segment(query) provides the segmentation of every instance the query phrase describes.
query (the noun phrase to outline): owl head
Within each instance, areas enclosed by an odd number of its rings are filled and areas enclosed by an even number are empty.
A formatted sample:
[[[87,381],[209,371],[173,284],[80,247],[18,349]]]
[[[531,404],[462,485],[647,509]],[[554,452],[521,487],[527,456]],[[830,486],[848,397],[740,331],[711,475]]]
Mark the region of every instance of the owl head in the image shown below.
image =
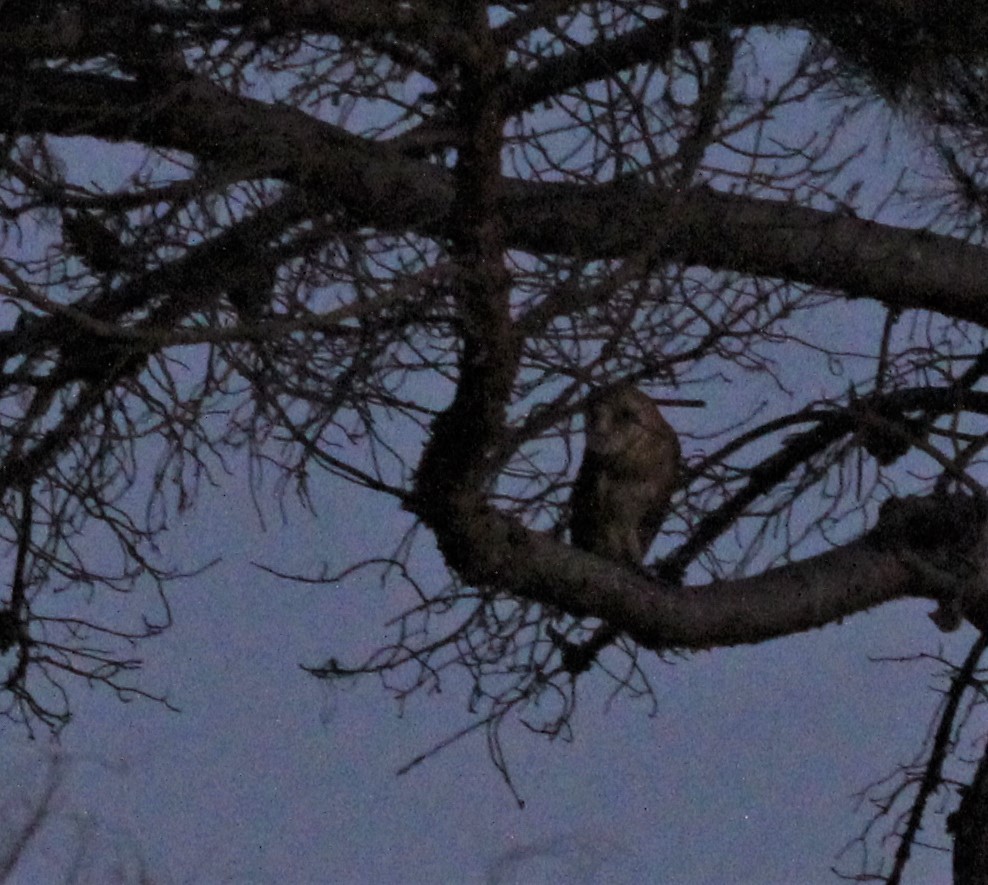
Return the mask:
[[[587,406],[586,448],[598,456],[614,456],[625,452],[640,439],[668,436],[673,432],[650,397],[631,385],[622,385],[592,395]]]

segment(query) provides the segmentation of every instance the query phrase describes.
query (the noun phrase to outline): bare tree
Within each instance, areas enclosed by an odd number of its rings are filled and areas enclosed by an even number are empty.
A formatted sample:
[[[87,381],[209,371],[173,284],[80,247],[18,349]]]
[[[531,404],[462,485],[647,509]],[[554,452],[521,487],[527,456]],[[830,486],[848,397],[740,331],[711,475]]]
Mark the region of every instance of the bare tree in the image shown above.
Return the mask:
[[[397,641],[358,664],[330,660],[311,671],[324,679],[376,672],[398,694],[437,686],[451,668],[472,676],[471,706],[505,777],[497,730],[512,715],[550,735],[569,728],[578,679],[612,679],[628,693],[647,693],[650,657],[793,635],[908,596],[933,600],[937,626],[988,628],[983,471],[987,406],[988,254],[985,250],[988,4],[828,3],[764,0],[541,3],[138,0],[131,3],[0,3],[0,196],[4,330],[0,334],[0,532],[10,552],[0,625],[6,715],[31,727],[64,725],[74,678],[141,695],[130,648],[168,625],[166,583],[177,575],[155,556],[154,540],[202,491],[246,460],[253,484],[272,474],[276,490],[312,504],[312,477],[323,471],[395,500],[412,527],[368,567],[415,592]],[[568,504],[588,401],[628,383],[658,398],[706,400],[705,414],[664,407],[687,458],[672,508],[644,571],[567,543]],[[946,797],[975,772],[953,757],[961,736],[979,737],[981,639],[966,662],[947,662],[953,683],[919,768],[903,771],[877,817],[892,829],[892,854],[860,874],[899,882],[932,795]],[[980,772],[956,814],[957,881],[986,881],[967,859],[986,840]],[[433,586],[409,567],[421,525],[449,565],[449,580]],[[114,620],[120,593],[133,603],[130,622]]]

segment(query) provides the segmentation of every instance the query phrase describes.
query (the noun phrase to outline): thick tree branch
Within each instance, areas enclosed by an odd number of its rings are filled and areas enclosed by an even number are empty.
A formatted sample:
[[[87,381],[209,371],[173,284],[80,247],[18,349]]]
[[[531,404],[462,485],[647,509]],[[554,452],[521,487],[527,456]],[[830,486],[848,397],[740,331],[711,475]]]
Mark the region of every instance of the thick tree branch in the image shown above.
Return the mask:
[[[626,632],[643,646],[659,651],[671,648],[697,649],[755,643],[824,626],[892,600],[918,596],[950,604],[955,588],[926,584],[901,554],[905,551],[928,558],[929,526],[968,526],[977,516],[977,508],[970,498],[959,496],[936,499],[909,499],[892,508],[889,519],[871,533],[840,548],[748,578],[684,587],[651,580],[613,563],[568,546],[546,534],[530,531],[492,509],[473,510],[469,519],[447,521],[435,528],[442,548],[457,553],[451,564],[468,584],[496,586],[498,590],[566,611],[576,616],[600,618],[620,632]],[[975,621],[979,621],[986,607],[983,599],[964,599]],[[977,536],[976,531],[965,534],[964,543]],[[943,541],[943,531],[934,536]]]
[[[464,138],[453,175],[455,199],[451,207],[451,253],[457,273],[452,290],[462,317],[463,340],[456,393],[448,409],[437,418],[418,469],[414,507],[434,531],[446,561],[455,565],[472,556],[470,531],[462,532],[460,526],[476,527],[486,513],[486,491],[499,463],[494,456],[505,433],[505,414],[512,395],[520,357],[520,342],[510,316],[510,278],[504,265],[504,220],[500,209],[502,108],[491,86],[503,65],[504,53],[493,40],[484,6],[472,3],[469,25],[474,50],[465,56],[462,93],[457,111]]]
[[[988,751],[984,751],[970,784],[962,788],[960,806],[948,819],[948,827],[954,838],[953,871],[957,885],[983,885],[988,879]]]
[[[644,186],[618,184],[591,186],[562,183],[529,184],[513,181],[508,189],[509,242],[528,251],[576,255],[584,258],[620,256],[655,241],[657,256],[668,260],[766,277],[782,278],[844,293],[849,298],[877,298],[892,307],[924,309],[988,326],[988,251],[947,237],[885,225],[784,203],[720,193],[700,186],[683,195]]]
[[[697,188],[683,194],[630,183],[595,185],[506,181],[500,186],[505,245],[512,248],[590,258],[619,257],[653,244],[657,258],[760,276],[782,278],[844,293],[848,298],[876,298],[893,307],[925,309],[988,326],[988,251],[948,237],[850,218],[814,209]],[[16,128],[126,140],[187,151],[212,164],[242,169],[244,175],[279,177],[303,187],[312,203],[312,212],[345,209],[356,221],[387,231],[408,231],[443,237],[453,236],[453,176],[424,161],[411,160],[384,144],[372,143],[295,110],[230,95],[216,86],[191,78],[181,78],[161,92],[140,84],[89,75],[34,72],[28,82],[0,78],[0,116]]]

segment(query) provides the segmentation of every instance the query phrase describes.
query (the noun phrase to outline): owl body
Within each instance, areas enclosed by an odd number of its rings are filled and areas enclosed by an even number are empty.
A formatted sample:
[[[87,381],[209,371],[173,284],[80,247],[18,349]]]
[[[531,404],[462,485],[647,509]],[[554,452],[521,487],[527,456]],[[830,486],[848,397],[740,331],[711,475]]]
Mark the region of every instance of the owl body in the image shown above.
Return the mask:
[[[640,565],[667,512],[669,501],[678,483],[681,452],[677,436],[648,396],[628,385],[591,400],[588,408],[585,453],[572,495],[570,531],[573,544],[592,553],[631,565]]]

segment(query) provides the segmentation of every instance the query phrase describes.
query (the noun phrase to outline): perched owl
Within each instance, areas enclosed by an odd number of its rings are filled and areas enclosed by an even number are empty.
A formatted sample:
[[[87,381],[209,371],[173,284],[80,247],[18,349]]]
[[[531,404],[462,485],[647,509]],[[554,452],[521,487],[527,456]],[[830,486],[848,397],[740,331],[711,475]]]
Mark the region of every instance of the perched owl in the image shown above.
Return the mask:
[[[572,544],[590,552],[633,566],[640,566],[666,514],[669,501],[678,481],[681,454],[677,435],[648,396],[631,386],[624,386],[591,399],[587,410],[585,454],[572,494],[570,530]]]

